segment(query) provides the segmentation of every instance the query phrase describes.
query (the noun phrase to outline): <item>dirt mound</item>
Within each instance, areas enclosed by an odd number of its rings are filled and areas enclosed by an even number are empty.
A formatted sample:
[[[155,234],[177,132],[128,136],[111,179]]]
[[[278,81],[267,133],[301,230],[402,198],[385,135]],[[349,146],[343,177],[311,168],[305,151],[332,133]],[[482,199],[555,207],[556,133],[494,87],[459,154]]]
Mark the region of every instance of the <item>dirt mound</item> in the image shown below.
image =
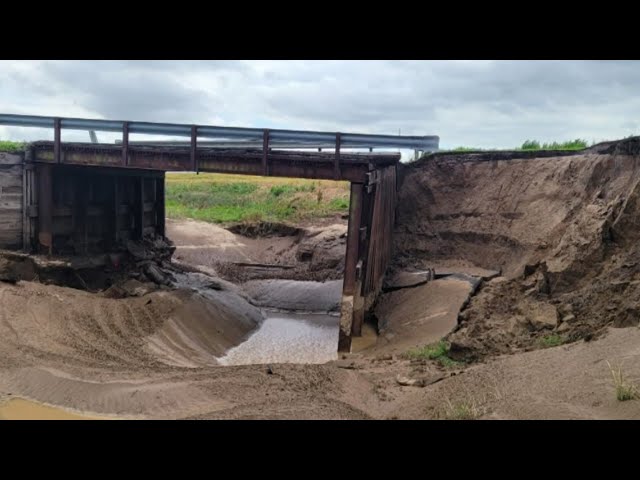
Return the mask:
[[[472,265],[501,271],[504,277],[487,283],[460,316],[458,330],[451,335],[452,355],[460,359],[475,360],[488,355],[542,347],[555,334],[563,342],[597,337],[607,325],[622,326],[638,324],[640,304],[635,300],[640,292],[640,254],[635,247],[640,211],[638,183],[640,179],[640,157],[626,153],[636,152],[637,137],[606,146],[612,153],[587,153],[539,158],[494,159],[491,154],[429,156],[402,169],[395,243],[394,269],[425,268],[435,265]]]
[[[130,368],[142,371],[163,371],[167,365],[193,366],[200,364],[215,364],[215,357],[223,354],[228,348],[237,344],[262,321],[261,313],[233,292],[212,291],[206,295],[184,290],[161,290],[138,297],[111,299],[74,289],[28,282],[20,282],[15,285],[0,284],[0,326],[2,366],[23,366],[45,363],[54,368],[75,369],[101,369],[115,371]]]

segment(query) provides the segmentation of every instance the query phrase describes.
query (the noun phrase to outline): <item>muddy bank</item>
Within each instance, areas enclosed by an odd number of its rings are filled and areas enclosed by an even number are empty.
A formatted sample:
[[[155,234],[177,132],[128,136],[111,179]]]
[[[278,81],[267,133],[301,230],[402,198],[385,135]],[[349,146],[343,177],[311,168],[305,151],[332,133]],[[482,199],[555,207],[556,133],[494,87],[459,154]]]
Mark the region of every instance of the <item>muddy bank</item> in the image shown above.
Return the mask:
[[[238,283],[256,279],[283,279],[325,282],[324,281],[341,279],[343,275],[347,225],[346,222],[319,227],[312,226],[301,228],[270,224],[248,224],[238,225],[228,230],[217,225],[187,219],[183,220],[167,219],[167,236],[176,244],[176,251],[173,258],[179,262],[207,267],[216,275],[233,282]]]
[[[505,278],[485,283],[460,316],[459,329],[449,337],[453,344],[452,354],[463,360],[477,360],[489,355],[539,348],[545,337],[558,334],[563,342],[597,338],[609,324],[618,327],[638,325],[640,308],[636,300],[640,291],[640,261],[635,244],[638,234],[635,228],[640,211],[638,184],[640,180],[640,157],[623,141],[605,148],[569,155],[505,159],[492,157],[490,152],[470,155],[436,155],[404,167],[402,171],[392,270],[438,266],[442,268],[479,267],[501,271]]]

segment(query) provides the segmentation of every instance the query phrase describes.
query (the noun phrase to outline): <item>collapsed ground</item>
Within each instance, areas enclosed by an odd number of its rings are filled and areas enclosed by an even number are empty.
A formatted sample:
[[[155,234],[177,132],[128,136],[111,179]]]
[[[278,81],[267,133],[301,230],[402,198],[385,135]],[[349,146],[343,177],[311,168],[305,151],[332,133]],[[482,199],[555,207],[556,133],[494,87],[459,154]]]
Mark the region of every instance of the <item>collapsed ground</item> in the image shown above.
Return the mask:
[[[640,382],[640,341],[639,316],[640,255],[636,246],[640,158],[637,138],[576,152],[488,152],[433,155],[401,168],[393,263],[383,295],[371,316],[381,328],[376,346],[324,365],[281,364],[220,367],[210,360],[244,339],[260,323],[259,299],[290,300],[293,307],[320,295],[307,293],[295,299],[278,285],[270,288],[271,279],[340,281],[346,222],[339,213],[320,222],[298,220],[285,228],[275,219],[237,223],[230,229],[185,219],[169,220],[167,229],[177,248],[171,262],[143,258],[145,253],[132,247],[138,277],[128,277],[105,289],[104,278],[93,278],[81,272],[74,289],[37,282],[54,281],[48,268],[14,260],[0,287],[2,297],[0,391],[5,399],[16,396],[86,412],[123,417],[158,418],[640,418],[640,401],[617,401],[608,362],[620,366],[630,381]],[[186,270],[197,270],[194,289],[170,287],[172,277],[179,280]],[[13,283],[26,271],[33,277]],[[102,294],[79,291],[101,288]],[[67,283],[77,275],[67,272]]]

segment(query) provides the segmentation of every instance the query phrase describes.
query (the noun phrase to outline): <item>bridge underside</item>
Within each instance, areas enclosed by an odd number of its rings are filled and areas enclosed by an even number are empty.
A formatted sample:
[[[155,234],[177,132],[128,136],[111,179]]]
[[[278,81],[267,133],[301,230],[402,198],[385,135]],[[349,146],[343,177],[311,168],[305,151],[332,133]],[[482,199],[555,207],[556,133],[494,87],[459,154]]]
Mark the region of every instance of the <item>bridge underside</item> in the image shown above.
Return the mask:
[[[367,173],[373,170],[398,163],[400,156],[396,153],[334,153],[270,150],[266,154],[260,149],[216,149],[199,147],[196,152],[189,147],[132,145],[125,149],[119,145],[70,143],[60,144],[58,153],[54,142],[36,142],[31,145],[27,161],[41,163],[166,171],[190,171],[318,179],[342,180],[359,183],[367,182]]]
[[[136,240],[148,235],[165,235],[165,216],[164,171],[191,171],[339,180],[350,181],[351,194],[340,326],[339,351],[350,352],[352,336],[360,336],[365,313],[373,304],[381,288],[384,273],[391,254],[391,237],[394,220],[396,192],[396,166],[400,154],[367,154],[273,151],[229,149],[225,150],[200,148],[195,152],[188,147],[123,146],[91,144],[55,144],[51,142],[37,142],[31,145],[25,156],[24,181],[23,248],[50,254],[80,254],[111,251],[129,239]]]

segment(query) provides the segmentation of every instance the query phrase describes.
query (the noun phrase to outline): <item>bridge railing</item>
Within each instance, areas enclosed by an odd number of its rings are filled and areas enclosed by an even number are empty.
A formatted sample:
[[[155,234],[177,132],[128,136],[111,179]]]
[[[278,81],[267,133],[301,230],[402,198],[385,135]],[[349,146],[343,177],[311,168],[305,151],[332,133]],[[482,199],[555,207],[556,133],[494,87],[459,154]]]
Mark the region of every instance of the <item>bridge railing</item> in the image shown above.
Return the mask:
[[[388,148],[407,149],[426,152],[437,151],[439,147],[439,136],[413,136],[375,135],[351,133],[232,127],[109,120],[54,117],[7,114],[0,114],[0,125],[7,125],[23,127],[54,128],[54,158],[57,163],[60,159],[61,130],[68,130],[122,132],[122,146],[123,166],[128,164],[129,134],[141,134],[190,137],[191,158],[194,171],[198,171],[197,158],[198,139],[204,138],[222,140],[226,146],[254,145],[263,149],[263,165],[266,172],[268,151],[276,145],[280,148],[314,148],[319,145],[319,149],[332,147],[335,151],[336,172],[337,173],[341,148],[359,149]]]

